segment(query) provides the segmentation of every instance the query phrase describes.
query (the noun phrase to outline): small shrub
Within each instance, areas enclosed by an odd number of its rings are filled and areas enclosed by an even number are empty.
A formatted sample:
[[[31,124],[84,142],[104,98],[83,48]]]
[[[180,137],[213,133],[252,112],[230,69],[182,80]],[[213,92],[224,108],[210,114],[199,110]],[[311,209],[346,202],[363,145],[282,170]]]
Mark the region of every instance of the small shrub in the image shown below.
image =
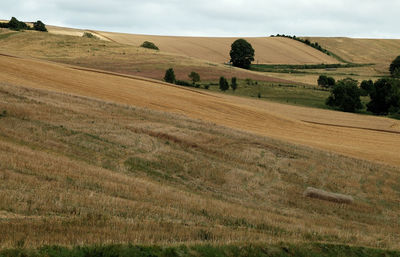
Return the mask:
[[[144,41],[140,47],[146,48],[148,49],[159,50],[159,49],[153,42],[145,41],[145,43]]]
[[[190,87],[194,86],[192,84],[186,81],[178,80],[176,80],[175,84],[177,85]]]
[[[84,32],[82,37],[96,39],[98,39],[98,37],[89,32]]]
[[[204,85],[204,87],[207,91],[209,89],[210,85],[206,84],[208,85]]]

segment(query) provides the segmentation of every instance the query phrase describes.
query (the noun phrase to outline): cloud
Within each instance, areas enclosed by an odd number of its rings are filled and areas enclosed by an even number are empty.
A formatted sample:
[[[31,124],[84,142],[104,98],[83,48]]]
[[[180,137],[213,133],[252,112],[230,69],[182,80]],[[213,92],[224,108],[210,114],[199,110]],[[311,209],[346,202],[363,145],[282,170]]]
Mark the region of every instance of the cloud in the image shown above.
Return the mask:
[[[0,12],[1,18],[8,19],[13,15],[22,20],[31,21],[39,19],[48,24],[85,28],[133,33],[171,35],[216,36],[262,36],[279,33],[308,36],[340,36],[363,37],[385,37],[400,38],[400,33],[396,25],[400,23],[400,17],[397,13],[400,7],[400,1],[386,0],[377,1],[373,0],[340,0],[332,1],[310,0],[207,0],[200,1],[190,0],[150,0],[146,1],[132,0],[97,1],[93,0],[41,0],[14,0],[16,1],[3,3]]]

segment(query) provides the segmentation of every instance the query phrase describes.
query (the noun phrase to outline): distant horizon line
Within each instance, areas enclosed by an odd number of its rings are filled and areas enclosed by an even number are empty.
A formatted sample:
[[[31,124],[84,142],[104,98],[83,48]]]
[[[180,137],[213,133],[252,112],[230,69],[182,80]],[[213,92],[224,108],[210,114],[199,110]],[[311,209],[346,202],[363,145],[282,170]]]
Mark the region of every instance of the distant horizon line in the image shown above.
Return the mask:
[[[59,27],[61,28],[72,29],[87,31],[93,30],[94,31],[114,33],[127,34],[148,36],[173,37],[181,37],[204,38],[265,38],[278,35],[277,34],[289,36],[293,36],[307,38],[341,38],[364,39],[371,39],[394,40],[400,40],[400,37],[380,36],[382,37],[366,36],[350,36],[346,35],[338,36],[332,36],[310,35],[307,36],[301,35],[282,33],[267,33],[263,35],[252,36],[246,35],[231,35],[227,36],[205,35],[195,35],[173,34],[150,33],[130,32],[115,30],[106,30],[89,28],[85,28],[66,25],[62,24],[63,25],[56,25],[48,24],[44,22],[46,26]],[[5,22],[10,20],[4,19],[0,19],[0,22]],[[28,23],[32,23],[35,21],[22,21]]]

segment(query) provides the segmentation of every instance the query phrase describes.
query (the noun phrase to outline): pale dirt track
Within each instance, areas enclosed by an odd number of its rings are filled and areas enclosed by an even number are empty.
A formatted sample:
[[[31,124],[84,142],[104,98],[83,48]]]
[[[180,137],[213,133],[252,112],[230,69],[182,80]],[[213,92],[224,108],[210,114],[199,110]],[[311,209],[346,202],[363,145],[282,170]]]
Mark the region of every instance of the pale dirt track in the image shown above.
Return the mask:
[[[395,165],[400,165],[400,134],[390,133],[374,130],[387,130],[393,132],[400,132],[399,122],[391,119],[291,106],[269,102],[192,90],[150,80],[81,70],[63,65],[48,62],[4,56],[0,56],[0,82],[92,97],[114,102],[183,114],[193,118],[215,123],[221,125],[309,146],[359,158]],[[359,128],[350,128],[312,124],[308,122],[333,124]]]
[[[135,46],[139,46],[145,41],[150,41],[155,43],[160,49],[160,51],[187,56],[198,59],[219,63],[224,63],[230,61],[229,52],[232,44],[236,38],[188,37],[142,35],[95,31],[93,30],[83,30],[66,28],[51,26],[47,26],[50,33],[70,35],[82,35],[84,31],[88,31],[93,34],[104,40],[116,42]],[[338,63],[337,60],[302,43],[287,38],[269,37],[244,38],[250,42],[255,50],[255,63],[294,64],[309,64],[332,63]]]

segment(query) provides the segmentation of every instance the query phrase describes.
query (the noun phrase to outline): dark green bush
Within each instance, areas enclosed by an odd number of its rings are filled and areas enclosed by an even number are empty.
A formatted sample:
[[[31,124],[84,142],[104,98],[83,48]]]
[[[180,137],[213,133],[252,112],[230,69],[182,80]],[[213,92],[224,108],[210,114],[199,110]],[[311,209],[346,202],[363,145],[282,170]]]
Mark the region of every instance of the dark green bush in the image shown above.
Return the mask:
[[[146,41],[142,43],[141,47],[149,49],[158,50],[160,49],[152,42]]]
[[[98,39],[98,37],[89,32],[84,32],[82,36],[82,37],[94,39]]]
[[[47,32],[47,29],[45,25],[42,21],[38,20],[38,21],[33,23],[33,29],[37,31]]]

